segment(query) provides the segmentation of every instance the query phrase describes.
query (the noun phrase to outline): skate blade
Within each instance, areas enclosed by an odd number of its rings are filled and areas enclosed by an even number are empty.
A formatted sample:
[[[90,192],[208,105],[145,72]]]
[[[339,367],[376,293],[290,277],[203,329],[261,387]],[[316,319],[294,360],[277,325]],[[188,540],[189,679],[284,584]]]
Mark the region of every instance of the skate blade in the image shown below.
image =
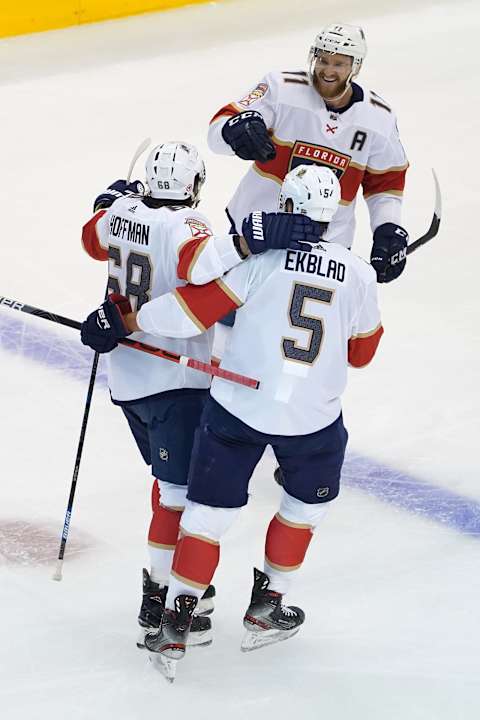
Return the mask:
[[[169,683],[173,683],[176,677],[176,668],[178,660],[168,658],[161,654],[157,653],[149,653],[149,658],[155,670],[159,672]]]
[[[190,633],[187,642],[187,647],[205,647],[211,645],[213,641],[212,630],[202,632]],[[139,634],[136,643],[137,648],[143,650],[146,648],[145,643],[146,634],[158,632],[158,628],[144,629],[146,628],[140,628]]]
[[[250,652],[275,643],[284,641],[297,634],[300,628],[298,627],[291,630],[278,630],[274,629],[261,631],[251,631],[247,630],[241,644],[241,652]]]
[[[157,631],[158,630],[153,628],[150,630],[146,628],[140,627],[136,643],[137,648],[141,649],[145,649],[145,638],[148,633]]]

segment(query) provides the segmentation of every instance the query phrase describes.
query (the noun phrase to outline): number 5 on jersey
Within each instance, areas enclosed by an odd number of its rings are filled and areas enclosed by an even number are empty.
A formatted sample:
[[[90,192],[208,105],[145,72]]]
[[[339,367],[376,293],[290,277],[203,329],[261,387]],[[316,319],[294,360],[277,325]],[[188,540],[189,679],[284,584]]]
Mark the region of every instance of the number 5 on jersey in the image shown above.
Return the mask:
[[[313,365],[320,352],[324,333],[324,322],[322,318],[309,315],[304,312],[304,304],[307,299],[330,305],[334,295],[334,290],[298,283],[294,283],[288,314],[291,327],[305,329],[309,334],[309,340],[307,348],[299,346],[296,340],[289,338],[282,338],[282,350],[285,358],[294,361]]]

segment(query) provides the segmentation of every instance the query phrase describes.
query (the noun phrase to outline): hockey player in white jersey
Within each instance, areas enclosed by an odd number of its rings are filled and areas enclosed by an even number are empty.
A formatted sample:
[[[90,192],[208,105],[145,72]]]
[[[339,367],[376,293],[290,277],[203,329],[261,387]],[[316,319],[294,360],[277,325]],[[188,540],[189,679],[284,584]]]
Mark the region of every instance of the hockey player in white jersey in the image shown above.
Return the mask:
[[[110,294],[104,315],[97,320],[104,326],[125,304],[139,311],[143,304],[186,283],[205,283],[219,277],[251,253],[262,252],[268,248],[301,247],[296,240],[313,240],[320,231],[314,222],[297,214],[289,224],[280,213],[268,215],[268,232],[260,239],[247,229],[246,237],[235,235],[218,236],[213,233],[209,220],[196,209],[205,175],[204,163],[194,147],[183,142],[170,142],[154,147],[146,162],[147,193],[143,194],[143,183],[118,180],[95,200],[93,217],[83,228],[82,239],[84,247],[93,259],[109,260],[108,286]],[[152,517],[148,537],[151,571],[143,573],[143,600],[138,622],[145,631],[158,626],[162,615],[171,563],[178,535],[179,523],[185,500],[187,476],[193,440],[210,382],[208,377],[185,367],[130,350],[104,338],[100,332],[89,330],[87,341],[98,352],[112,351],[108,357],[108,380],[112,401],[121,407],[145,462],[153,468]],[[213,329],[196,338],[182,340],[140,332],[134,339],[181,354],[192,355],[201,361],[210,362]],[[195,618],[191,641],[197,644],[209,642],[209,618]],[[202,613],[211,608],[213,588],[208,587],[200,609]]]
[[[264,570],[255,569],[251,601],[243,619],[247,632],[242,647],[246,651],[295,635],[305,618],[302,609],[281,602],[301,566],[315,528],[324,516],[328,504],[337,496],[347,437],[342,419],[340,397],[346,385],[347,366],[362,367],[372,359],[383,332],[377,303],[376,276],[372,267],[340,244],[321,241],[309,252],[288,250],[250,259],[224,275],[221,288],[214,282],[198,288],[188,285],[145,304],[138,313],[126,313],[123,331],[120,325],[104,332],[116,338],[140,328],[147,333],[183,338],[204,333],[227,311],[237,309],[237,318],[222,361],[228,368],[260,379],[258,392],[215,378],[196,435],[189,475],[188,499],[181,523],[181,533],[174,555],[165,610],[158,633],[147,636],[145,645],[164,662],[181,658],[185,651],[192,614],[200,597],[210,583],[219,560],[220,540],[248,500],[248,482],[268,443],[272,448],[285,477],[280,507],[270,523],[266,537]],[[301,165],[286,176],[280,197],[280,207],[287,212],[306,213],[326,227],[338,206],[340,191],[337,178],[329,169]],[[263,213],[258,213],[254,222],[261,224]]]
[[[389,282],[399,276],[405,267],[408,235],[401,225],[401,205],[408,163],[399,137],[395,115],[389,103],[372,91],[359,85],[356,80],[367,52],[364,34],[362,28],[338,23],[326,26],[316,37],[310,51],[307,71],[271,72],[241,98],[222,107],[211,120],[208,136],[209,145],[212,151],[223,154],[235,154],[243,160],[254,160],[226,208],[233,227],[240,228],[244,218],[253,210],[259,208],[268,211],[277,207],[279,191],[285,175],[300,164],[310,163],[331,168],[340,180],[341,190],[340,207],[328,230],[326,239],[350,248],[354,240],[355,219],[354,212],[357,193],[361,187],[368,207],[373,238],[371,262],[376,271],[378,282]]]

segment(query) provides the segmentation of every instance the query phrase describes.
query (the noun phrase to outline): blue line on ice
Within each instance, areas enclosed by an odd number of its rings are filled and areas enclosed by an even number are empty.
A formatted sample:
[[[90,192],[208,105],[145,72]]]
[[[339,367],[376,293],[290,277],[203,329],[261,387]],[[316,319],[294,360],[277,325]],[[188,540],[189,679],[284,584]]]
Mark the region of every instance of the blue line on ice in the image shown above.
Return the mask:
[[[0,349],[20,354],[24,357],[35,361],[65,373],[78,380],[89,380],[93,359],[93,351],[85,347],[77,340],[67,338],[60,334],[53,331],[44,323],[38,326],[32,322],[26,322],[16,317],[11,317],[2,311],[0,315]],[[107,387],[107,379],[105,366],[101,359],[97,373],[96,384],[103,387]]]
[[[480,537],[480,502],[416,479],[399,471],[383,465],[370,458],[348,452],[342,472],[342,484],[364,491],[386,503],[445,525],[469,536]],[[93,352],[82,345],[76,340],[71,340],[42,326],[38,328],[32,323],[27,323],[1,312],[0,317],[0,349],[20,354],[24,357],[56,369],[78,380],[89,381]],[[100,362],[96,385],[107,387],[107,381],[104,363]]]

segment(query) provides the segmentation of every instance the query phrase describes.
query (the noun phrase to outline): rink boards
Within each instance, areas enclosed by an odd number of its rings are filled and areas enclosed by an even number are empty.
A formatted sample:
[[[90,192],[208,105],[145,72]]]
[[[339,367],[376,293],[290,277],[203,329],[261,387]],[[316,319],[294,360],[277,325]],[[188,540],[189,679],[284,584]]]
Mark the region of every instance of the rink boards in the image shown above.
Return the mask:
[[[19,4],[3,2],[0,8],[0,37],[10,36],[66,27],[81,24],[160,10],[165,10],[187,5],[198,4],[208,0],[45,0],[41,3],[36,0],[25,0]]]

